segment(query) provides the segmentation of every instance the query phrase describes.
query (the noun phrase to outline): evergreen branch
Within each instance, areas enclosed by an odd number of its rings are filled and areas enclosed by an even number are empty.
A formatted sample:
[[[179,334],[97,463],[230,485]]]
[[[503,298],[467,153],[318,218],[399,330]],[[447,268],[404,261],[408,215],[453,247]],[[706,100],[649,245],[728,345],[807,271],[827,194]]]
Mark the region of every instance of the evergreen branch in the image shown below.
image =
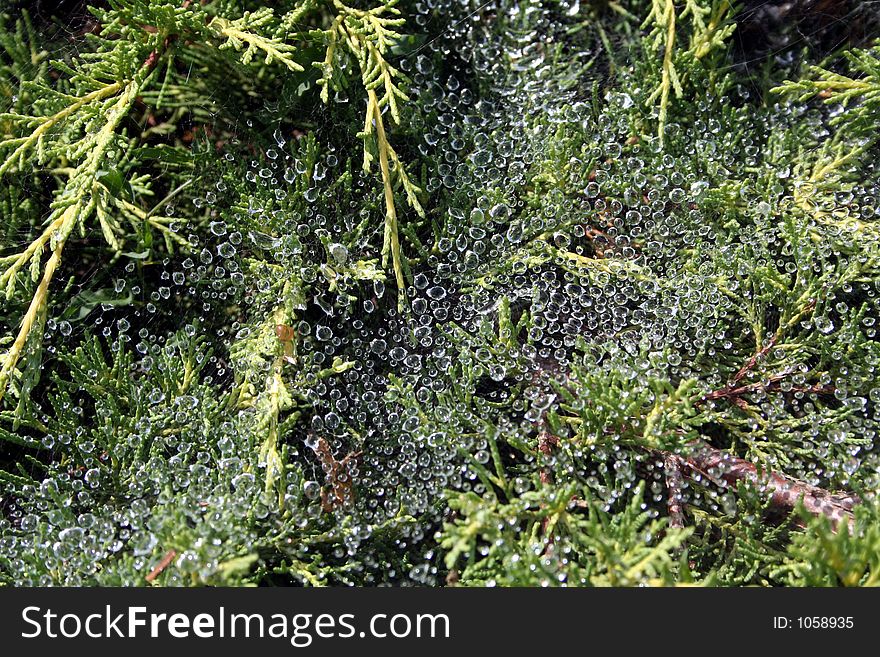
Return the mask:
[[[658,137],[663,145],[670,103],[673,95],[680,99],[683,94],[683,83],[691,66],[703,59],[710,53],[720,49],[735,30],[737,26],[730,18],[733,3],[729,0],[685,0],[684,8],[678,13],[673,0],[651,0],[650,10],[642,25],[643,29],[651,25],[651,31],[647,38],[650,48],[657,52],[662,51],[662,61],[660,65],[660,80],[645,102],[650,105],[658,101]],[[677,34],[681,20],[689,16],[691,35],[689,48],[683,51],[676,46]],[[679,68],[683,68],[683,72],[679,74]]]
[[[790,80],[770,90],[775,93],[791,97],[800,103],[818,97],[825,105],[839,105],[843,110],[830,119],[830,124],[837,126],[851,137],[867,138],[869,143],[874,143],[877,138],[874,128],[880,107],[880,41],[869,48],[849,50],[844,53],[844,60],[853,72],[851,76],[829,70],[820,66],[807,67],[807,76],[795,82]]]
[[[661,69],[661,80],[653,92],[648,96],[647,103],[652,104],[659,98],[658,134],[662,142],[664,136],[670,95],[673,90],[678,98],[683,92],[673,59],[675,51],[676,29],[676,15],[673,0],[652,0],[651,11],[645,23],[654,22],[656,35],[655,43],[662,44],[663,54]]]
[[[230,48],[236,51],[244,50],[241,56],[241,60],[245,65],[249,64],[257,53],[261,52],[265,54],[264,63],[268,65],[275,61],[282,62],[290,71],[301,72],[305,69],[291,57],[291,53],[296,52],[296,48],[279,39],[265,36],[253,31],[266,26],[273,16],[273,9],[265,8],[252,13],[247,11],[241,18],[231,20],[216,16],[207,26],[216,36],[227,39],[220,46],[221,50]]]
[[[854,508],[852,521],[848,525],[848,531],[838,531],[837,526],[824,515],[810,517],[809,511],[805,513],[805,531],[796,535],[788,548],[785,562],[775,570],[774,575],[783,577],[783,582],[790,586],[859,586],[870,587],[880,585],[880,527],[877,504],[866,501]]]
[[[289,33],[297,31],[301,29],[301,22],[317,5],[320,0],[301,0],[300,4],[286,13],[281,19],[281,28],[283,32]]]
[[[359,135],[364,141],[364,170],[369,171],[373,156],[370,150],[370,138],[375,134],[374,145],[378,154],[385,208],[385,222],[382,252],[383,267],[388,267],[390,257],[398,289],[398,305],[402,308],[405,286],[398,223],[398,215],[394,198],[394,188],[397,183],[403,188],[408,203],[421,217],[425,214],[417,195],[422,191],[410,179],[396,152],[389,143],[382,115],[383,108],[388,107],[393,121],[398,124],[400,119],[397,101],[408,99],[396,83],[399,72],[386,61],[385,53],[401,37],[394,29],[404,23],[403,19],[384,16],[386,12],[396,16],[399,12],[394,6],[395,0],[368,10],[352,8],[338,0],[333,0],[333,5],[338,12],[330,27],[324,34],[328,44],[324,61],[313,64],[322,70],[321,97],[326,103],[333,76],[333,64],[338,44],[343,42],[360,68],[363,87],[367,94],[367,106],[363,130]],[[381,97],[375,92],[380,86],[385,90]]]
[[[30,135],[26,137],[8,139],[0,143],[0,149],[11,146],[16,146],[15,150],[0,165],[0,175],[7,174],[14,165],[23,165],[25,154],[42,140],[50,130],[64,121],[89,104],[118,94],[123,88],[124,84],[120,82],[115,82],[76,99],[75,101],[55,114],[49,117],[39,117],[30,120],[39,124]],[[13,115],[3,115],[12,118],[19,118]]]
[[[258,430],[265,432],[265,438],[260,447],[259,455],[260,461],[265,463],[266,472],[265,479],[265,488],[268,493],[272,491],[276,480],[283,471],[283,462],[279,453],[279,433],[278,429],[280,414],[293,406],[293,401],[290,396],[281,375],[283,361],[280,357],[273,365],[272,372],[267,381],[267,388],[262,402],[258,403],[257,411],[260,418]]]
[[[0,279],[6,282],[8,297],[18,271],[28,259],[35,262],[46,243],[50,243],[52,250],[35,293],[23,318],[15,340],[4,356],[0,376],[0,401],[5,394],[9,380],[19,360],[28,338],[48,304],[49,286],[61,261],[62,252],[69,237],[75,228],[86,221],[96,206],[97,198],[95,191],[97,176],[105,154],[114,141],[119,124],[127,114],[138,95],[147,82],[155,66],[156,60],[152,51],[135,77],[127,83],[107,86],[120,92],[107,111],[104,124],[100,130],[85,139],[82,149],[87,149],[87,155],[58,197],[54,218],[42,235],[20,254]]]
[[[399,305],[403,303],[403,293],[405,286],[403,275],[402,258],[399,239],[398,222],[394,198],[392,173],[401,182],[411,205],[423,216],[423,211],[416,195],[419,189],[410,182],[395,152],[388,142],[378,101],[374,90],[370,89],[368,93],[368,122],[365,126],[365,136],[372,132],[372,123],[376,129],[376,140],[383,183],[386,214],[384,236],[382,252],[383,266],[387,268],[389,255],[391,256],[399,294]],[[369,166],[369,161],[365,156],[365,168]]]
[[[321,62],[313,62],[313,66],[319,69],[323,74],[317,83],[321,88],[320,98],[326,105],[329,101],[329,92],[334,80],[335,67],[334,64],[337,53],[337,47],[341,33],[341,25],[344,18],[344,14],[340,14],[335,17],[331,26],[324,34],[327,41],[327,46],[325,52],[325,59]]]

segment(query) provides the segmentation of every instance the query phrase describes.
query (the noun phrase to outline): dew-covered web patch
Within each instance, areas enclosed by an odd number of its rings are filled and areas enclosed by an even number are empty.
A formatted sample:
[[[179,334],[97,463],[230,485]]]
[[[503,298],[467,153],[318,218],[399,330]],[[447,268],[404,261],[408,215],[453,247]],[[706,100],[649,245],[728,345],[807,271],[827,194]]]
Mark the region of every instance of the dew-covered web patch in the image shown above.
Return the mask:
[[[20,584],[592,585],[801,583],[805,525],[826,533],[871,522],[877,485],[878,252],[876,146],[842,104],[795,102],[769,89],[801,74],[797,39],[780,32],[771,55],[773,86],[744,68],[742,46],[729,46],[737,15],[717,1],[694,4],[718,13],[720,26],[679,12],[680,45],[664,43],[665,26],[648,3],[506,2],[401,2],[405,24],[386,56],[405,95],[398,108],[377,95],[358,59],[327,54],[336,26],[310,46],[311,71],[274,53],[284,73],[223,97],[207,50],[173,65],[170,87],[142,92],[141,102],[160,105],[159,92],[184,107],[190,83],[211,91],[170,128],[145,137],[155,189],[111,171],[102,175],[94,235],[77,238],[54,280],[39,339],[29,338],[2,410],[0,565],[3,580]],[[23,223],[3,237],[4,256],[26,247],[39,227]],[[14,337],[27,293],[3,307],[3,324]],[[172,140],[185,144],[187,156],[162,161]],[[680,49],[670,65],[656,55],[669,45]],[[42,206],[8,191],[8,204]],[[120,225],[148,225],[132,239]],[[33,294],[39,274],[19,284]]]

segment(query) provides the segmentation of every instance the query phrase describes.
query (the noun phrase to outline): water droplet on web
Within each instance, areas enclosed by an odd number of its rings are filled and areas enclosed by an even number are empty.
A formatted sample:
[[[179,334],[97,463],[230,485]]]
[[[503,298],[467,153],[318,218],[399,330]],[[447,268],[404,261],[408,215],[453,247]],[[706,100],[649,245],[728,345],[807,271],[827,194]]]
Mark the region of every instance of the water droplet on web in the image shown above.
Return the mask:
[[[434,286],[425,291],[428,297],[434,300],[441,300],[445,298],[447,293],[445,289],[441,286]]]
[[[337,265],[344,265],[348,259],[348,249],[343,245],[338,243],[334,243],[329,246],[330,253]]]
[[[508,228],[505,235],[507,241],[513,244],[516,244],[522,241],[523,237],[523,229],[522,225],[518,222],[513,222]]]

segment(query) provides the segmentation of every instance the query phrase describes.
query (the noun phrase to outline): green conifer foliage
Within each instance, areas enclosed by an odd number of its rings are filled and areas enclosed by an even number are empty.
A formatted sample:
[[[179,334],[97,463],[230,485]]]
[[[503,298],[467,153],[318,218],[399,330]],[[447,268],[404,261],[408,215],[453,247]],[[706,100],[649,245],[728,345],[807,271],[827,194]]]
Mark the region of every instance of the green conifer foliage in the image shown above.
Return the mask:
[[[6,585],[853,586],[878,584],[880,241],[877,162],[880,96],[880,33],[873,3],[841,2],[824,24],[802,4],[704,0],[284,1],[96,0],[52,18],[12,7],[0,15],[0,581]]]

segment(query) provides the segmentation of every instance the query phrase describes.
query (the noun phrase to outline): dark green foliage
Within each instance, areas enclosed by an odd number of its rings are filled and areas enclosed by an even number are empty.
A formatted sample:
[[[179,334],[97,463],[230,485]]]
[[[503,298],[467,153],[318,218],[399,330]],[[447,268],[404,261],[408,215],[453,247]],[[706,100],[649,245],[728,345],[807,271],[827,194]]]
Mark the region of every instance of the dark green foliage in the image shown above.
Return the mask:
[[[276,3],[113,1],[92,6],[72,44],[62,30],[19,10],[0,21],[0,281],[6,296],[0,310],[0,581],[4,584],[217,585],[865,585],[877,583],[878,401],[880,244],[877,157],[880,52],[861,8],[859,33],[841,33],[847,14],[803,42],[791,26],[753,23],[767,12],[802,11],[721,0],[455,3],[296,1]],[[767,42],[745,44],[741,35],[760,33]]]

